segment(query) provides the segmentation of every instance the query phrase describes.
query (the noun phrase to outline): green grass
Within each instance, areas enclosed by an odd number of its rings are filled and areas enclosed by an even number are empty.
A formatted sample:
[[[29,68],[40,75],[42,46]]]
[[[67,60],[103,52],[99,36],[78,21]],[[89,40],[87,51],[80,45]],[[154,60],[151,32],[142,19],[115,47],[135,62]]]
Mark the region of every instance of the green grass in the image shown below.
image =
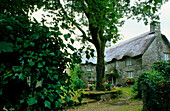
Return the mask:
[[[134,98],[133,97],[135,93],[132,92],[133,88],[132,90],[132,87],[124,87],[126,88],[121,88],[121,89],[123,93],[123,95],[125,95],[126,97],[126,95],[130,97],[130,98]]]

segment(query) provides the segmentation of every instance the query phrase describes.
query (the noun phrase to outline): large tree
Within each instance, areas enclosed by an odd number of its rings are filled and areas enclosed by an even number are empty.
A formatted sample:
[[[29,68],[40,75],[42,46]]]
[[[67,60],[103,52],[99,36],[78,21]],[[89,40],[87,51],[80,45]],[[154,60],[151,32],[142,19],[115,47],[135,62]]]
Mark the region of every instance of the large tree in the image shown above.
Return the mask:
[[[82,34],[79,38],[84,43],[90,42],[91,43],[95,46],[97,53],[97,65],[96,69],[97,73],[97,83],[96,90],[102,90],[105,88],[101,85],[104,81],[104,74],[105,70],[104,59],[104,53],[107,40],[108,41],[113,41],[114,43],[119,39],[118,28],[118,27],[123,25],[125,21],[125,18],[131,19],[129,18],[135,19],[139,21],[144,21],[145,24],[147,24],[149,19],[153,21],[159,19],[159,17],[156,12],[161,8],[162,4],[163,4],[169,0],[137,0],[133,1],[134,4],[132,5],[132,0],[51,0],[50,2],[46,3],[45,8],[45,9],[49,10],[47,11],[56,15],[53,19],[55,21],[62,21],[61,27],[64,28],[68,29],[70,32],[74,33],[73,29],[76,27]],[[86,29],[85,27],[87,27],[87,31]]]

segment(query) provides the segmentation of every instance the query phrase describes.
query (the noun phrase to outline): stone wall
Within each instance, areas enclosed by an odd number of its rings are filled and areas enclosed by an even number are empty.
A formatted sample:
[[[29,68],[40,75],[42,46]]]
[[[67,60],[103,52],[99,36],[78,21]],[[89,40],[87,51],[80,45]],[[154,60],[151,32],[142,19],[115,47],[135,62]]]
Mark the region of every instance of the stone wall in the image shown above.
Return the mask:
[[[127,57],[122,58],[124,59],[118,60],[118,65],[119,63],[118,67],[116,67],[117,70],[120,76],[119,77],[118,79],[117,77],[116,84],[123,84],[123,80],[125,77],[126,79],[128,75],[126,74],[130,71],[132,71],[134,75],[134,79],[135,79],[139,76],[138,75],[142,73],[142,60],[141,56],[137,56],[139,57],[133,57],[132,60],[132,65],[127,66],[126,63],[126,58],[129,58]],[[112,62],[107,64],[106,66],[108,70],[110,67],[115,67],[116,60]]]
[[[95,64],[91,64],[85,65],[87,64],[81,64],[81,69],[87,72],[91,73],[91,78],[96,78],[96,65]],[[90,71],[89,69],[90,66]]]
[[[152,64],[156,61],[165,60],[164,54],[166,53],[170,54],[170,50],[167,44],[165,44],[165,43],[162,38],[161,38],[157,36],[152,43],[145,52],[142,57],[142,62],[143,72],[146,71],[152,70],[151,69]]]
[[[120,76],[117,78],[116,83],[117,84],[122,84],[124,83],[123,79],[128,77],[128,72],[133,72],[133,76],[135,80],[142,72],[143,72],[151,70],[151,68],[152,64],[156,61],[165,60],[165,55],[163,54],[169,54],[170,57],[170,49],[166,42],[163,39],[158,36],[160,34],[158,33],[157,33],[158,35],[157,36],[152,42],[145,52],[141,55],[131,58],[132,60],[132,65],[127,66],[126,63],[126,59],[131,57],[123,57],[123,59],[119,60],[115,60],[112,61],[105,66],[105,73],[111,67],[116,67],[118,72]],[[89,72],[91,73],[93,78],[96,78],[96,65],[94,64],[87,64],[89,65],[82,64],[81,67],[84,71]],[[116,61],[118,62],[118,66],[117,68],[116,65]],[[89,66],[91,70],[87,70],[88,68]]]

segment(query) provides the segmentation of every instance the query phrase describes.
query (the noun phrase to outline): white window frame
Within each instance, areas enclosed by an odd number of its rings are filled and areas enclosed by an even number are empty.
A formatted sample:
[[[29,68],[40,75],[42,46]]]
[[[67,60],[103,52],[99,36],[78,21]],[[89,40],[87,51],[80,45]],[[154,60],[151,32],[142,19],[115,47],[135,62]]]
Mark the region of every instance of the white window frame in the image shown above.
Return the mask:
[[[119,61],[116,61],[115,63],[115,67],[119,67]]]
[[[128,66],[132,65],[132,58],[126,58],[126,66]]]
[[[88,64],[86,70],[88,71],[92,71],[90,64],[89,66]]]
[[[127,73],[127,77],[130,78],[134,78],[134,74],[133,71],[128,71]]]
[[[164,60],[169,60],[169,54],[166,54],[165,52],[164,56]]]

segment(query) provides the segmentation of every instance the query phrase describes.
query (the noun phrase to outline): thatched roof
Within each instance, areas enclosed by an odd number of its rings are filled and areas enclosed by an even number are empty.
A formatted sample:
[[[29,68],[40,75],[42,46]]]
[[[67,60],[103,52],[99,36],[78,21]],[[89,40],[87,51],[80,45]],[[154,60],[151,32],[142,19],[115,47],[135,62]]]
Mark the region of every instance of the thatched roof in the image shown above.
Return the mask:
[[[105,56],[105,60],[106,62],[110,62],[115,59],[117,60],[121,60],[122,58],[127,56],[130,57],[134,57],[144,54],[145,52],[156,37],[158,37],[157,33],[153,32],[147,32],[143,34],[138,36],[125,41],[120,43],[116,44],[108,49],[106,51]],[[80,64],[85,64],[87,62],[92,64],[96,64],[97,62],[97,55],[96,50],[94,54],[95,56],[94,58],[90,57],[90,59],[86,59],[86,56],[84,52],[82,59],[82,63]],[[163,35],[162,34],[162,38],[166,44],[170,47],[170,44],[167,38]]]
[[[128,40],[113,46],[106,51],[106,62],[110,62],[114,59],[120,60],[121,59],[126,56],[133,57],[140,55],[142,55],[152,42],[155,39],[156,35],[155,33],[148,32],[146,33],[145,33],[141,35]]]

